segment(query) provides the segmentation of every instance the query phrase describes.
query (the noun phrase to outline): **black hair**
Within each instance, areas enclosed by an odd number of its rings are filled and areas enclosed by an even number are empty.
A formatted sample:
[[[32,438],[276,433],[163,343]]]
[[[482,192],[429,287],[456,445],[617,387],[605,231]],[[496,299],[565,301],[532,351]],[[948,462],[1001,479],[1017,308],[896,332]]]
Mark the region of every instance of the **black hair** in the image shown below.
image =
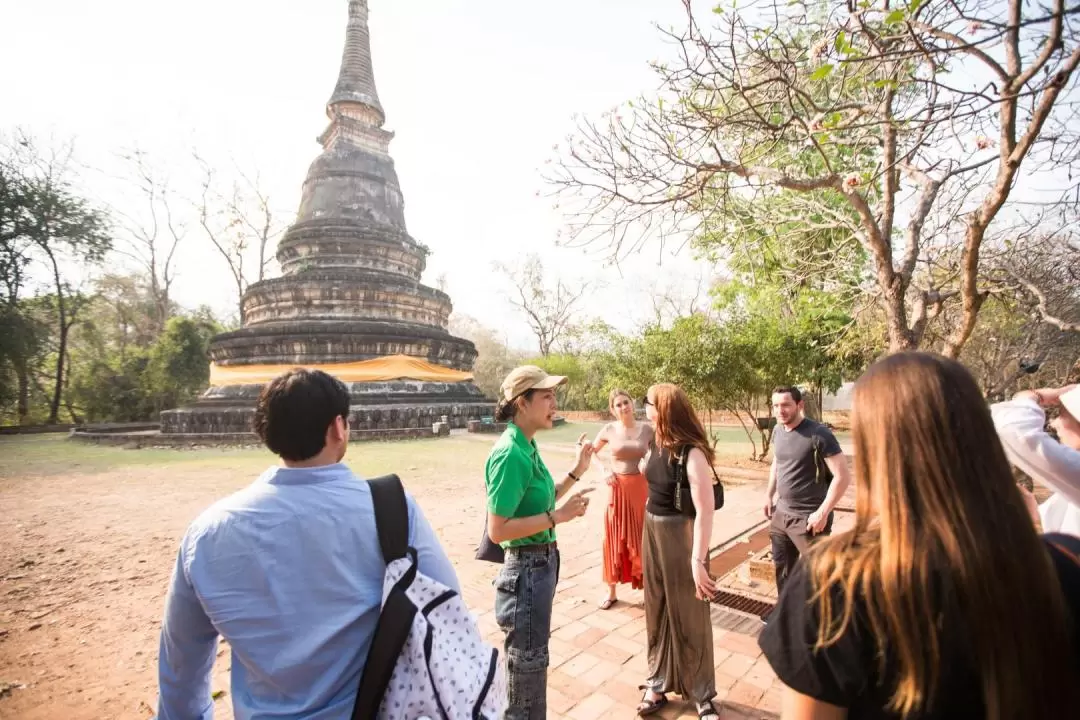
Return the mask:
[[[789,394],[794,402],[797,404],[803,401],[803,396],[800,389],[791,385],[782,385],[775,388],[774,387],[773,394]]]
[[[263,443],[275,454],[288,461],[302,462],[315,456],[325,448],[327,428],[339,417],[348,418],[350,407],[349,391],[342,382],[327,373],[317,370],[295,369],[277,377],[264,387],[257,402],[252,428]]]
[[[536,389],[530,389],[510,400],[500,399],[495,410],[495,418],[496,422],[505,423],[512,421],[516,415],[517,407],[516,401],[519,397],[529,401],[537,391]]]

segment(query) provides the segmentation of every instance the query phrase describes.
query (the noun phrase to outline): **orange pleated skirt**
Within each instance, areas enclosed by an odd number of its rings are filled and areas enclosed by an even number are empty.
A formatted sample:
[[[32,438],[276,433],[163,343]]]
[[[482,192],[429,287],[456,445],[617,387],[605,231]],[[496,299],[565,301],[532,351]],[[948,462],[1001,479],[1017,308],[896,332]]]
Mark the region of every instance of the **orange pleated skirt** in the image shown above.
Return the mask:
[[[643,523],[648,490],[646,478],[642,473],[629,475],[615,474],[616,483],[611,489],[611,497],[605,517],[605,527],[603,547],[603,581],[608,584],[628,583],[635,589],[643,588],[642,551]]]

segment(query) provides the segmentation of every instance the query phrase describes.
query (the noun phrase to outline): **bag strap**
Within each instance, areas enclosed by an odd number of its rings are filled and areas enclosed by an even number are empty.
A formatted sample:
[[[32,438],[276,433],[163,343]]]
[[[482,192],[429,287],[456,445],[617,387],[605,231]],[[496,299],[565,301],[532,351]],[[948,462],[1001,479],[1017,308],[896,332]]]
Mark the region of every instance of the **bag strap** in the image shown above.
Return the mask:
[[[409,635],[417,609],[405,593],[415,579],[417,572],[417,559],[415,550],[408,546],[408,508],[403,486],[398,475],[389,475],[368,481],[372,496],[376,525],[381,551],[386,564],[407,556],[412,560],[411,567],[391,589],[381,611],[361,677],[351,720],[369,720],[376,717],[399,655]]]
[[[695,446],[691,445],[684,445],[680,450],[678,457],[677,468],[681,466],[682,470],[682,478],[689,487],[688,463],[690,454]],[[721,480],[717,474],[715,467],[710,466],[710,470],[713,476],[713,484],[721,484]],[[678,468],[676,471],[676,483],[679,484]]]
[[[676,469],[676,475],[675,480],[678,485],[684,483],[689,484],[687,465],[692,446],[688,445],[681,446],[677,456]]]
[[[399,477],[393,474],[372,479],[368,483],[372,496],[376,525],[382,556],[387,565],[407,554],[408,546],[408,508],[404,489]]]

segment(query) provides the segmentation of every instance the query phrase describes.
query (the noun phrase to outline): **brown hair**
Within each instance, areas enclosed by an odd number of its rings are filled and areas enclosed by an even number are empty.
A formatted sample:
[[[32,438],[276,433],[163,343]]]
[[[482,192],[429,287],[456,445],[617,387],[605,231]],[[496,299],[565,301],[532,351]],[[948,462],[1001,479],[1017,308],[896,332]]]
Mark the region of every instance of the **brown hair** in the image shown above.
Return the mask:
[[[656,410],[655,431],[658,444],[671,452],[676,452],[680,448],[689,445],[702,451],[711,467],[715,459],[713,447],[703,426],[684,391],[676,385],[668,383],[653,385],[647,393],[651,396],[651,403]]]
[[[897,676],[887,708],[903,717],[933,705],[941,675],[943,634],[956,633],[979,674],[988,719],[1003,720],[1020,717],[1042,720],[1069,716],[1080,701],[1067,610],[1051,558],[1035,530],[1013,478],[984,398],[970,373],[956,361],[924,353],[900,353],[877,362],[856,383],[853,400],[854,473],[857,487],[855,528],[818,544],[811,553],[810,569],[820,614],[817,648],[837,643],[851,621],[856,597],[864,598],[882,677],[889,666]]]
[[[633,397],[626,391],[615,387],[609,394],[609,412],[614,413],[614,404],[617,398],[621,397],[625,397],[633,403]]]
[[[534,394],[539,391],[535,389],[531,389],[510,400],[506,400],[502,398],[497,401],[494,417],[495,421],[501,423],[507,423],[511,422],[515,419],[518,407],[517,402],[519,398],[524,399],[525,402],[530,402]]]

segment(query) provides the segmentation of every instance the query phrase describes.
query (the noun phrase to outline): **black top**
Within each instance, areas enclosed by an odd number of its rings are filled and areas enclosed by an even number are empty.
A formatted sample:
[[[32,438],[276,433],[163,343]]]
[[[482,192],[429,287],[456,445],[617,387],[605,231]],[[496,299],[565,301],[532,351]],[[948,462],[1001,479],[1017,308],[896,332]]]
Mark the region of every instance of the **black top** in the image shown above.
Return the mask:
[[[808,515],[816,511],[825,500],[832,477],[824,459],[841,454],[841,448],[834,434],[825,426],[806,417],[795,429],[789,430],[780,425],[773,431],[773,452],[777,469],[778,509],[797,515]]]
[[[896,720],[902,716],[885,710],[895,685],[894,679],[880,682],[875,640],[864,605],[857,600],[852,619],[841,638],[831,646],[815,651],[819,621],[817,600],[813,600],[812,585],[805,563],[800,562],[788,581],[778,604],[759,638],[759,644],[777,676],[787,686],[802,694],[849,710],[848,720]],[[941,622],[956,631],[940,635],[941,675],[933,707],[908,716],[907,720],[984,720],[986,716],[979,675],[972,661],[972,651],[963,640],[979,630],[964,627],[964,617],[948,617]],[[1069,610],[1074,618],[1080,618],[1080,565],[1057,548],[1048,544]],[[1080,665],[1080,626],[1073,623],[1073,644]],[[832,588],[834,607],[843,600],[843,591],[836,587]],[[885,677],[896,676],[887,659]]]
[[[645,510],[655,515],[668,516],[682,515],[681,511],[676,508],[674,503],[676,483],[674,459],[668,451],[654,444],[650,449],[650,453],[645,472],[648,488],[648,498]]]

